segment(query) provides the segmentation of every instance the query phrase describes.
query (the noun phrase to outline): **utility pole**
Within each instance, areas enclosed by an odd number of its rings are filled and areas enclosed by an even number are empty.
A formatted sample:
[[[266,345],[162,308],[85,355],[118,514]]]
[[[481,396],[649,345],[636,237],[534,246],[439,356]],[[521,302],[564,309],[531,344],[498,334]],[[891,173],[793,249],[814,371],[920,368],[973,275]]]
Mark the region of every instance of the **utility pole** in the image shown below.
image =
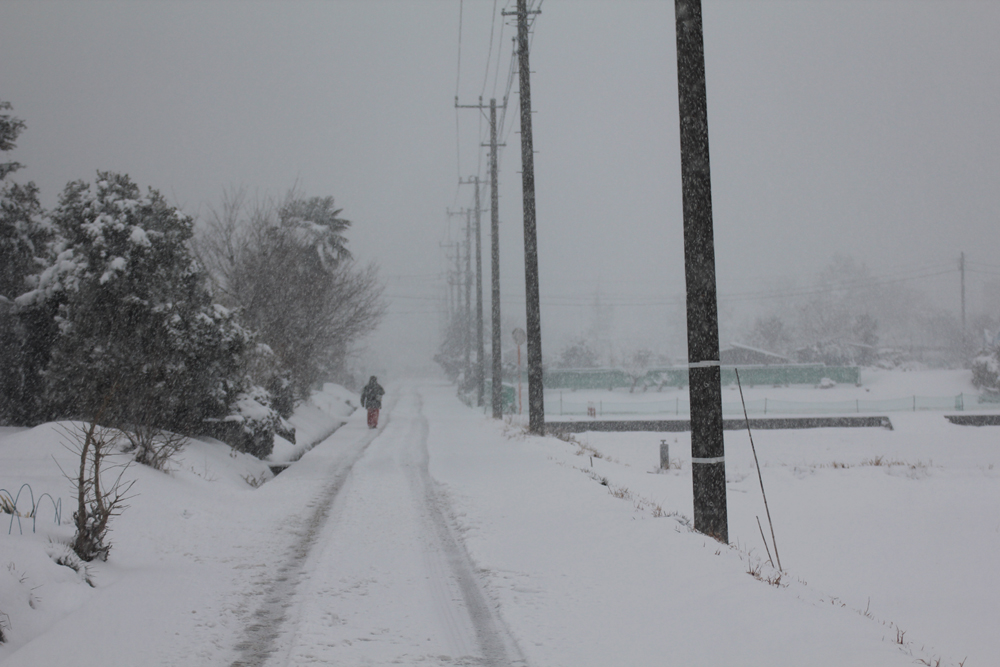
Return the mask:
[[[476,333],[477,361],[474,374],[477,385],[477,406],[482,407],[484,403],[484,391],[485,371],[484,332],[482,293],[482,263],[480,181],[478,175],[463,181],[459,179],[459,184],[471,184],[475,186],[475,231],[476,265]]]
[[[960,255],[959,265],[961,280],[961,311],[962,333],[964,338],[966,331],[966,304],[965,281],[965,260],[964,251]]]
[[[471,323],[471,209],[463,209],[456,211],[447,210],[449,217],[459,215],[466,217],[465,261],[466,265],[464,285],[465,289],[465,301],[464,308],[460,308],[459,316],[462,336],[462,345],[464,352],[465,370],[465,382],[467,386],[472,375],[471,356],[471,333],[470,329]],[[461,254],[457,248],[460,244],[456,241],[456,273],[461,277],[460,258]],[[461,301],[461,280],[459,276],[459,301]]]
[[[675,0],[675,5],[683,206],[691,426],[692,469],[695,529],[728,544],[728,532],[717,305],[707,113],[705,66],[701,0]]]
[[[457,311],[457,297],[455,293],[455,288],[457,284],[458,274],[456,269],[453,276],[451,270],[447,271],[447,283],[448,287],[447,296],[447,309],[449,321],[453,320]],[[439,243],[439,246],[446,249],[446,259],[450,259],[447,254],[449,252],[447,249],[455,248],[456,255],[458,251],[458,243]]]
[[[531,117],[528,21],[527,0],[517,0],[517,15],[518,36],[520,117],[525,258],[526,314],[529,392],[529,431],[536,434],[544,434],[544,407],[538,269],[532,130]],[[539,14],[540,10],[533,10],[530,14]]]
[[[492,415],[494,419],[502,419],[502,365],[501,352],[502,348],[500,322],[501,317],[500,300],[499,246],[498,181],[498,172],[496,112],[496,98],[491,98],[490,103],[490,158],[491,180],[491,279],[492,361]]]
[[[498,201],[498,151],[496,117],[496,99],[492,98],[490,102],[490,145],[491,195],[491,319],[492,338],[491,343],[492,350],[491,395],[493,418],[498,419],[502,418],[502,350],[500,322],[501,318],[499,276],[499,224]],[[480,96],[478,105],[460,105],[456,96],[455,107],[477,109],[481,111],[486,109]],[[506,109],[507,97],[503,102],[503,108]],[[480,329],[480,340],[484,339]],[[482,384],[482,375],[479,382]],[[477,199],[477,211],[479,206]]]
[[[466,384],[467,386],[472,376],[471,355],[471,292],[472,284],[471,261],[471,210],[466,209],[466,231],[465,254],[466,259],[465,278],[465,324],[463,328],[464,338],[465,361],[466,373]]]

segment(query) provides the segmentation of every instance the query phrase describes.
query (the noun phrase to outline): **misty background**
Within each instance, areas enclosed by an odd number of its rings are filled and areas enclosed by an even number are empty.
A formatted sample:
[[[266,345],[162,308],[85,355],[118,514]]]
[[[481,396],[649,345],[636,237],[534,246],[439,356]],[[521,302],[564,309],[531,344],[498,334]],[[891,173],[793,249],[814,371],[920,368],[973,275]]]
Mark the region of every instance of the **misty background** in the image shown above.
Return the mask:
[[[502,100],[512,64],[512,2],[485,0],[278,2],[8,2],[0,3],[0,95],[28,125],[9,157],[26,165],[12,180],[37,182],[45,207],[52,207],[68,180],[93,180],[97,168],[127,173],[143,188],[151,185],[187,213],[205,219],[227,188],[242,187],[262,197],[280,197],[292,186],[310,196],[332,196],[352,225],[347,236],[355,258],[378,263],[390,310],[358,362],[359,371],[398,374],[430,368],[446,322],[450,244],[465,233],[447,211],[471,205],[473,192],[458,179],[487,175],[485,117],[454,105]],[[811,307],[814,337],[836,325],[822,320],[846,301],[877,321],[880,346],[940,347],[961,325],[960,253],[966,256],[967,336],[978,337],[1000,317],[1000,241],[995,224],[1000,205],[1000,41],[1000,4],[973,0],[703,1],[721,343],[750,342],[756,321],[774,316],[800,331]],[[673,4],[660,1],[536,0],[531,61],[543,353],[551,363],[572,340],[601,338],[620,357],[643,347],[682,362],[685,352],[683,257]],[[525,320],[516,72],[500,157],[501,270],[504,338]],[[484,228],[484,300],[488,305],[488,224]]]

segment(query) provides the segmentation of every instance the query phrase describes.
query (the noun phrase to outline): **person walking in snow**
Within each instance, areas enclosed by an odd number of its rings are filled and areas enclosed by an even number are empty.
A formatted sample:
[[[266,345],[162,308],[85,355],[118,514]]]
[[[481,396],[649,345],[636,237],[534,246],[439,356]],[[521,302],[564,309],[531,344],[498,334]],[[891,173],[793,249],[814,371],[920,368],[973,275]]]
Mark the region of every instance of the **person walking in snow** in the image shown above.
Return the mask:
[[[383,388],[378,384],[376,376],[371,376],[370,380],[363,390],[360,397],[361,405],[367,409],[367,420],[369,428],[373,429],[377,427],[379,413],[381,406],[381,398],[385,392]]]

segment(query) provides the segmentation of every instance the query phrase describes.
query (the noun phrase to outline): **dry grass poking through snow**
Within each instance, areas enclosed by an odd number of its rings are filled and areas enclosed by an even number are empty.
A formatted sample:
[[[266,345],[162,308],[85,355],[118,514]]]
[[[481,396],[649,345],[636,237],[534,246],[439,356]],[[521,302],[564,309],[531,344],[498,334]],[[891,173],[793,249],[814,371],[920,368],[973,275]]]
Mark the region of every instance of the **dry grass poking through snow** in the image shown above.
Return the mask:
[[[837,461],[826,464],[814,464],[806,466],[795,466],[795,472],[814,471],[818,469],[827,469],[844,470],[853,468],[870,467],[884,468],[887,473],[893,474],[900,472],[912,479],[921,479],[929,476],[934,466],[933,461],[924,462],[919,460],[915,463],[911,463],[897,459],[890,459],[881,455],[877,455],[854,464]]]

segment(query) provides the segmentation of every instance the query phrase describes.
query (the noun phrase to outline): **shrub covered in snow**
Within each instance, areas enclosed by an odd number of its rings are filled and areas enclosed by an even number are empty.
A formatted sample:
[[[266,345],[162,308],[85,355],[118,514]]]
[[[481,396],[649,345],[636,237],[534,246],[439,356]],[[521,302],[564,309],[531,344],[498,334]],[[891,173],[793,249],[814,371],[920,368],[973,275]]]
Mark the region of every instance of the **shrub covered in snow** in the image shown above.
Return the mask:
[[[209,420],[208,424],[211,435],[227,443],[235,449],[262,459],[270,455],[274,446],[274,434],[280,431],[287,440],[288,429],[291,429],[291,441],[294,441],[294,430],[270,405],[271,395],[262,388],[256,386],[238,396],[233,405],[231,414],[220,420]]]
[[[973,383],[977,388],[996,392],[1000,392],[1000,358],[1000,350],[992,350],[988,351],[984,351],[973,359],[971,365]]]

